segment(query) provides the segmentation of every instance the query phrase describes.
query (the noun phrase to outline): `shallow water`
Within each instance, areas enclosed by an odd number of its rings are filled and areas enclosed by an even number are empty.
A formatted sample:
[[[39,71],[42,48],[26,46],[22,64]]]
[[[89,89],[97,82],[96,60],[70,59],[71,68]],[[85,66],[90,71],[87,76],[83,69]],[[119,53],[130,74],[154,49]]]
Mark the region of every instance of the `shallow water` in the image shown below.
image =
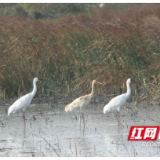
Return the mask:
[[[28,109],[25,114],[26,118],[25,121],[26,125],[24,129],[24,126],[21,112],[16,113],[8,117],[6,113],[8,107],[1,106],[0,113],[0,156],[44,156],[57,156],[61,157],[72,156],[81,156],[85,157],[96,156],[140,156],[160,156],[160,147],[147,146],[142,146],[143,142],[131,141],[127,140],[130,128],[130,126],[143,125],[160,125],[160,107],[157,106],[149,107],[145,104],[138,106],[138,110],[129,110],[122,108],[120,113],[121,113],[120,121],[124,125],[124,129],[120,124],[119,126],[114,112],[107,113],[107,116],[102,113],[103,105],[99,105],[95,106],[91,105],[84,109],[85,125],[85,129],[82,122],[81,125],[81,131],[79,128],[79,110],[75,111],[76,112],[65,113],[64,110],[65,105],[61,104],[54,105],[54,107],[50,105],[36,105],[32,104]]]

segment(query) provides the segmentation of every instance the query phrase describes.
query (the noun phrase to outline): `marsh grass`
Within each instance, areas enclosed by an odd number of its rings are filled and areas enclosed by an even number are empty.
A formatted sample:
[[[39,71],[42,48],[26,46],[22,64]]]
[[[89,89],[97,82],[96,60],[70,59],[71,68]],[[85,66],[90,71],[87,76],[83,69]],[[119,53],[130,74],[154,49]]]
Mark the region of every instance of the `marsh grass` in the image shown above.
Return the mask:
[[[75,96],[90,92],[91,80],[96,79],[105,84],[102,86],[98,86],[96,90],[96,94],[101,95],[118,94],[126,91],[125,81],[130,77],[134,82],[132,85],[132,95],[136,101],[147,99],[151,101],[158,99],[160,74],[159,75],[160,65],[160,48],[159,50],[160,33],[159,29],[160,25],[159,12],[160,6],[158,5],[151,8],[146,6],[141,9],[130,9],[124,13],[106,12],[105,10],[94,12],[89,15],[83,14],[66,18],[61,18],[55,21],[50,20],[46,21],[40,21],[28,19],[23,19],[19,17],[0,17],[0,70],[0,81],[1,91],[4,98],[18,96],[32,89],[32,80],[35,76],[44,78],[45,82],[38,85],[38,94],[43,93],[48,95],[57,97],[70,96]]]

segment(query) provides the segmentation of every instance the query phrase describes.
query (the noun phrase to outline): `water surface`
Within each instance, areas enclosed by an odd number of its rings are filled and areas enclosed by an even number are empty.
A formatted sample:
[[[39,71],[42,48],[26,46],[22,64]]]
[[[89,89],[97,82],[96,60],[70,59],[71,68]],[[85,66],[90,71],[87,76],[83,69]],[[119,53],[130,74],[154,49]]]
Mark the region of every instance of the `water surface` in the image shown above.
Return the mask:
[[[129,109],[122,108],[120,120],[124,127],[124,129],[120,124],[119,126],[115,116],[115,112],[111,112],[106,115],[102,114],[103,106],[105,106],[101,104],[92,106],[92,104],[84,109],[85,125],[85,129],[82,120],[81,125],[81,131],[79,125],[79,117],[80,113],[78,109],[76,112],[65,113],[64,109],[65,105],[59,104],[53,106],[47,104],[39,105],[32,104],[26,111],[25,130],[23,124],[22,113],[20,112],[13,114],[9,117],[7,115],[7,106],[1,106],[0,111],[0,156],[26,156],[50,156],[62,157],[73,156],[81,156],[86,157],[97,156],[101,157],[108,156],[136,156],[160,156],[160,147],[154,146],[142,146],[143,142],[127,141],[129,131],[131,126],[142,125],[160,125],[160,107],[157,106],[149,107],[145,104],[137,106],[137,110],[132,106],[133,110]]]

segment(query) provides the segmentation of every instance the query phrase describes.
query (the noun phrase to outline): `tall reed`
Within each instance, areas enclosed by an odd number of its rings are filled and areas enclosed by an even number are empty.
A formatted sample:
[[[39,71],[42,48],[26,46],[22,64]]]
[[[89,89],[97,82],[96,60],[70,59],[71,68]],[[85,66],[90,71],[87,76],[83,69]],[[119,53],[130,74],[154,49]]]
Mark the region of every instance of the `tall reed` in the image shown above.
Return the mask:
[[[130,77],[135,82],[132,86],[133,90],[133,95],[141,100],[147,98],[151,101],[159,94],[159,83],[160,77],[159,70],[160,50],[159,48],[160,34],[159,30],[160,24],[159,14],[160,4],[151,8],[147,7],[140,9],[129,10],[124,13],[119,13],[103,11],[94,12],[89,15],[83,14],[60,19],[55,21],[40,21],[28,19],[23,19],[19,17],[0,17],[0,86],[2,91],[6,97],[13,97],[28,92],[32,87],[32,80],[35,76],[45,78],[45,82],[38,86],[39,93],[43,93],[52,96],[59,97],[71,94],[73,96],[77,94],[89,92],[90,84],[94,78],[104,83],[104,86],[98,87],[96,93],[100,95],[117,94],[125,91],[125,80]]]

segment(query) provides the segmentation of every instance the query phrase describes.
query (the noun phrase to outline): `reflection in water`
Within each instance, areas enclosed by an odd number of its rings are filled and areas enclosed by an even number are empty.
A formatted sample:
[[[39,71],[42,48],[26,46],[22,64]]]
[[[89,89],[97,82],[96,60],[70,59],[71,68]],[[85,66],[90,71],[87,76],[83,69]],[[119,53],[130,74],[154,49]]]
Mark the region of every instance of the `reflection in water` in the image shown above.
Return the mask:
[[[113,135],[106,134],[105,133],[104,138],[105,143],[107,150],[105,150],[113,156],[119,155],[118,154],[118,142],[120,139],[119,135]]]
[[[85,139],[83,137],[78,139],[75,138],[71,139],[67,139],[67,146],[68,144],[67,151],[67,156],[77,156],[81,154],[82,150],[84,150],[86,147]]]
[[[127,142],[128,135],[126,135],[122,133],[120,134],[106,134],[104,135],[105,145],[107,146],[107,150],[111,155],[116,156],[129,156],[133,157],[135,155],[133,154],[132,153],[132,152],[134,149],[132,145],[128,140]]]
[[[78,117],[77,119],[74,117],[78,116],[78,112],[73,114],[65,114],[63,106],[58,106],[53,108],[48,106],[38,106],[38,111],[36,106],[30,107],[26,113],[26,125],[24,131],[23,122],[21,116],[21,112],[14,114],[9,117],[1,109],[0,124],[0,156],[44,156],[66,157],[70,156],[75,157],[83,156],[87,157],[100,156],[132,156],[130,157],[139,156],[160,156],[160,148],[151,146],[146,147],[142,146],[142,142],[132,142],[127,140],[130,126],[143,125],[157,125],[160,120],[159,107],[151,108],[149,114],[147,113],[148,109],[147,107],[139,107],[138,111],[138,115],[134,116],[135,115],[126,114],[126,110],[122,109],[121,114],[121,122],[125,127],[118,127],[116,118],[111,114],[115,113],[109,113],[109,115],[105,116],[102,113],[103,106],[97,106],[95,111],[93,111],[91,106],[85,109],[84,118],[85,116],[85,129],[80,131],[78,124]]]

